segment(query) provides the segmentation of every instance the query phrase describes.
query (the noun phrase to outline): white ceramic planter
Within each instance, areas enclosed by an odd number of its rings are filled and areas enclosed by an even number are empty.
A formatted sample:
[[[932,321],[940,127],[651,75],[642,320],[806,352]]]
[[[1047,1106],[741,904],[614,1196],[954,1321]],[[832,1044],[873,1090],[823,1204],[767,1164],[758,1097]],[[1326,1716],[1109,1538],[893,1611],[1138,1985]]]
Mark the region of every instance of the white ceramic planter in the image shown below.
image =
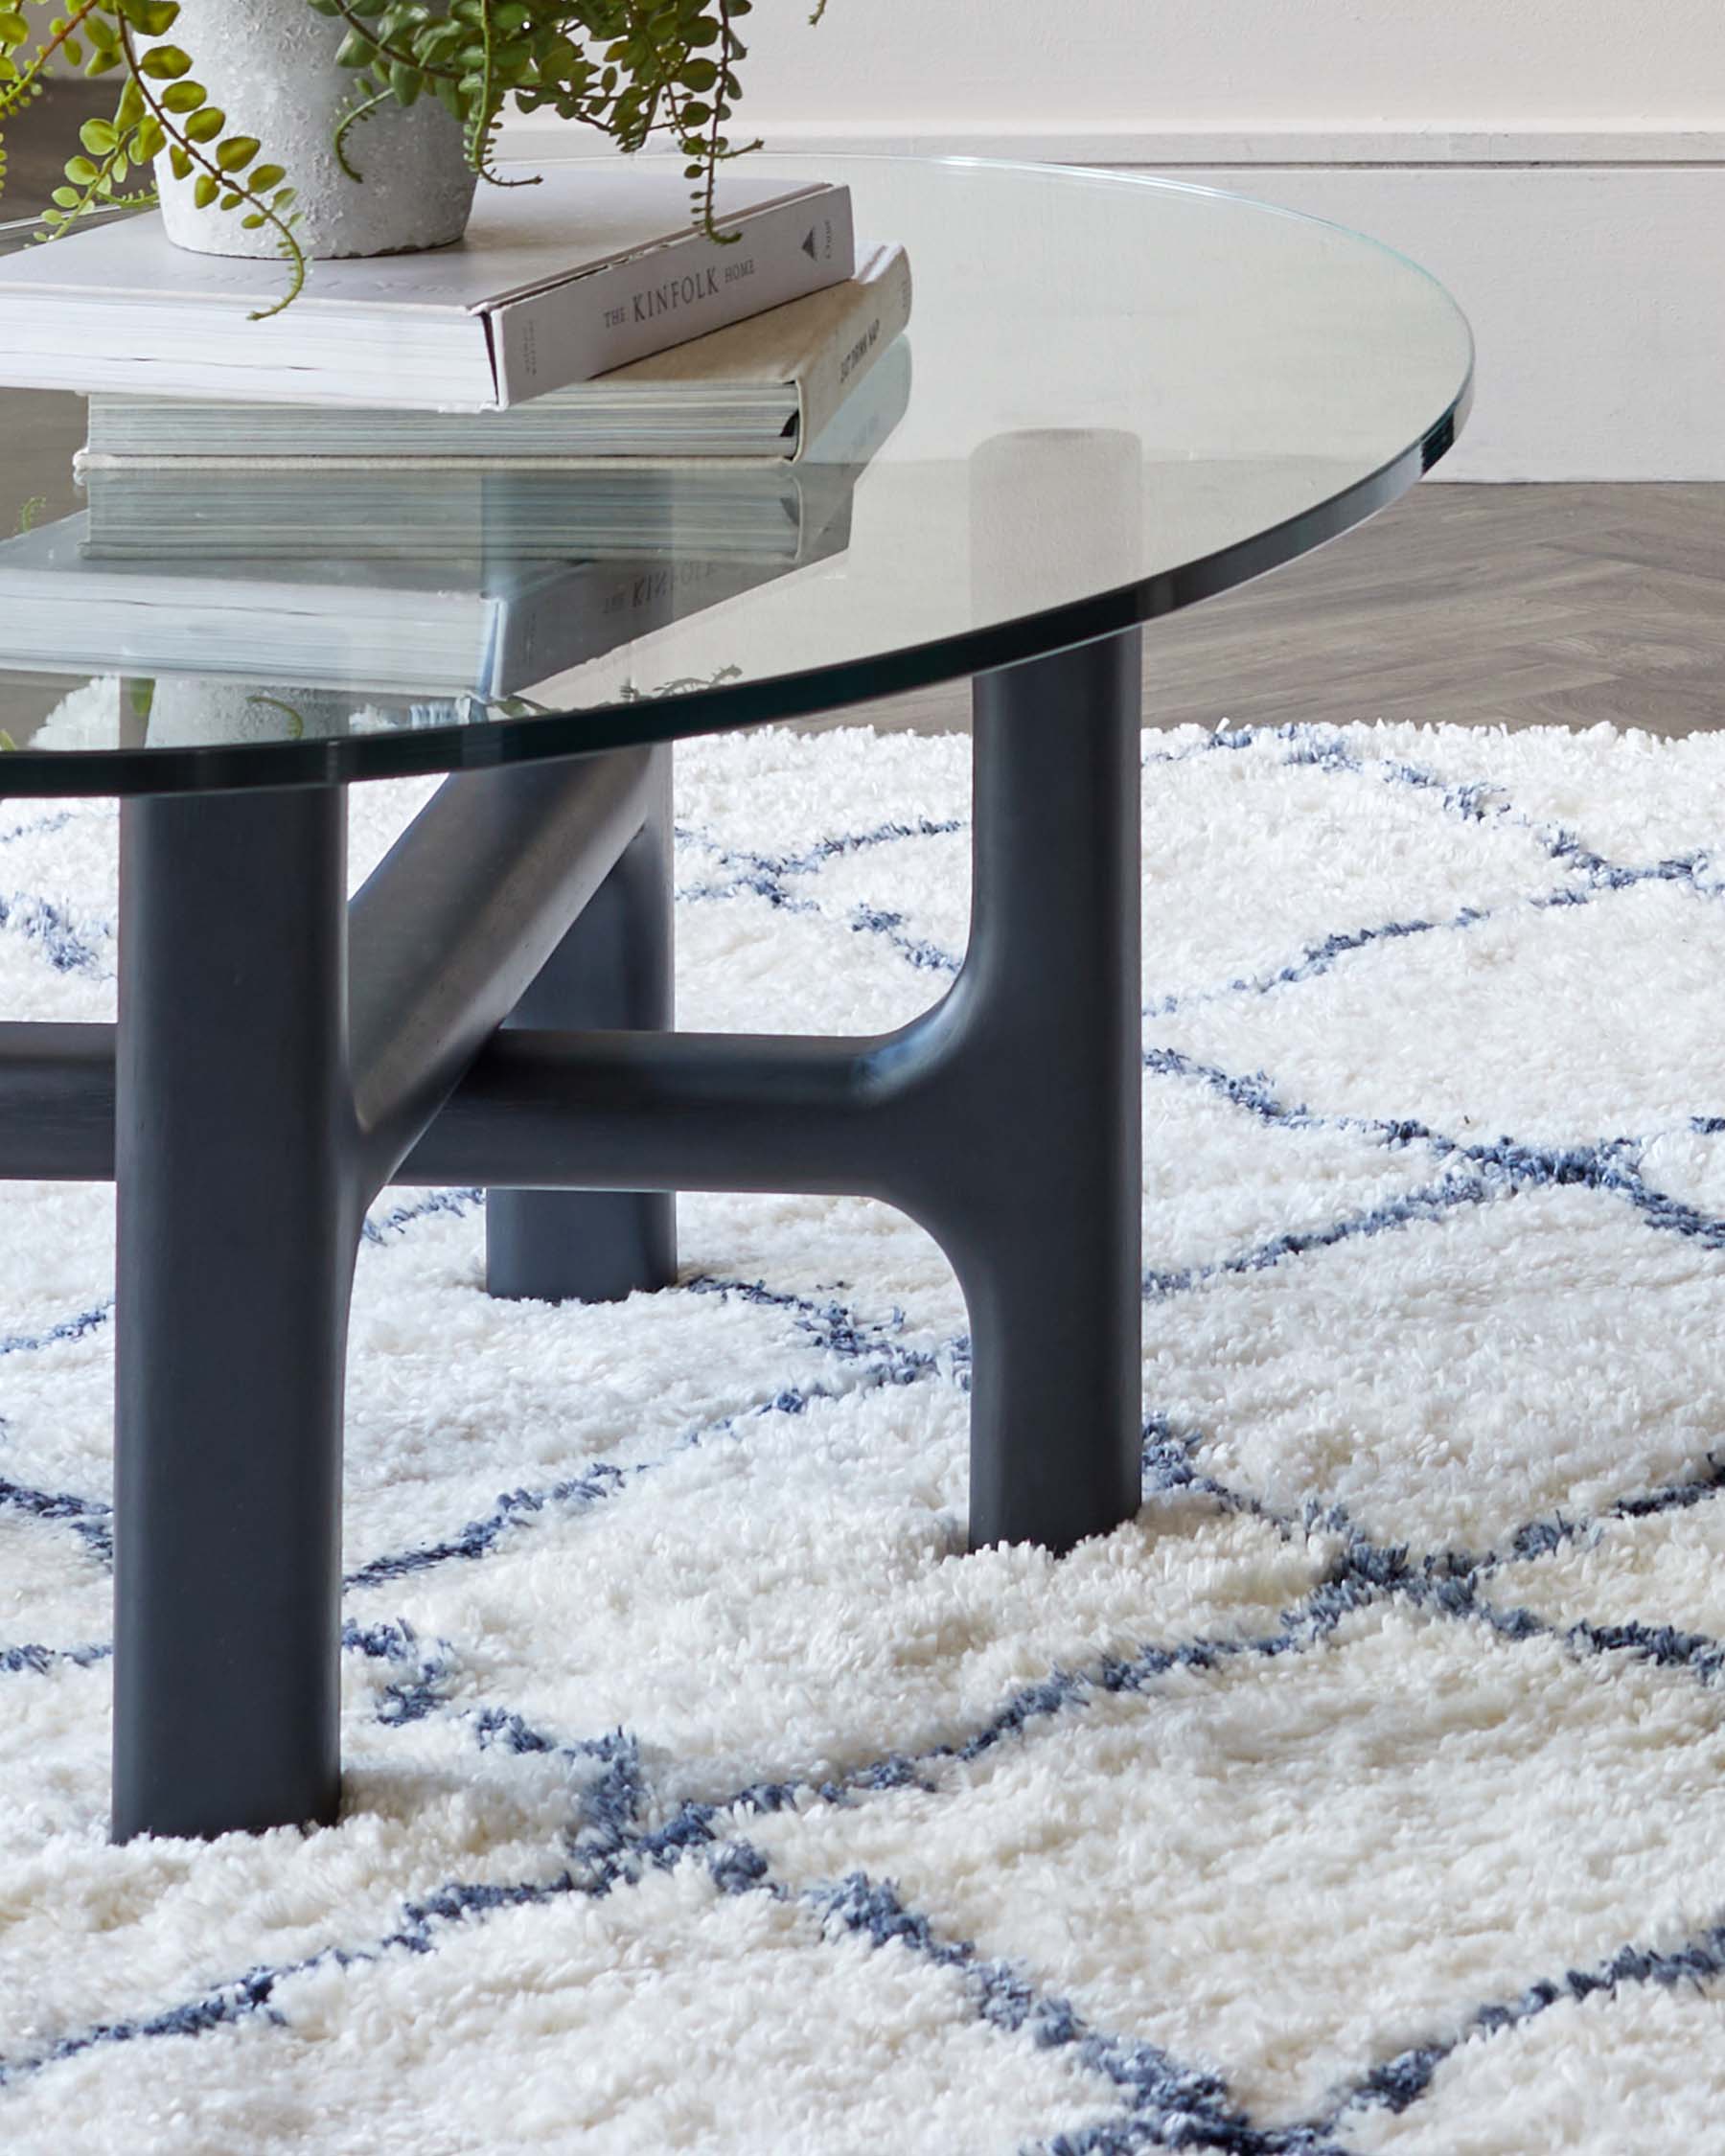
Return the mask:
[[[150,746],[192,746],[337,737],[349,731],[356,698],[327,689],[273,684],[266,686],[217,677],[161,677],[154,680],[146,737]]]
[[[334,61],[347,26],[312,11],[304,0],[183,0],[170,39],[191,55],[194,76],[227,115],[229,131],[254,135],[262,145],[259,161],[281,165],[297,193],[297,237],[307,256],[319,259],[416,250],[445,245],[462,237],[471,212],[476,180],[465,162],[461,126],[434,99],[424,98],[408,109],[389,102],[349,132],[348,159],[363,177],[356,184],[343,172],[333,149],[335,119],[355,91],[356,76]],[[175,245],[205,253],[267,257],[280,251],[273,229],[244,230],[241,213],[196,206],[193,182],[174,179],[165,154],[157,169],[166,231]]]

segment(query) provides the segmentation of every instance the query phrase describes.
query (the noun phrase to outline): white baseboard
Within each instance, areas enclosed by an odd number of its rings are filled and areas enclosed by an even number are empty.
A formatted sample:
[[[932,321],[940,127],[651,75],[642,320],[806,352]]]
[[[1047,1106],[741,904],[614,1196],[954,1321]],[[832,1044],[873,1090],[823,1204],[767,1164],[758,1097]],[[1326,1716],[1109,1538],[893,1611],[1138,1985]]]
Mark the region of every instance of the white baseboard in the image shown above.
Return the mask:
[[[771,152],[840,155],[975,156],[1011,160],[1154,168],[1262,166],[1267,168],[1725,165],[1725,130],[1715,127],[1647,129],[1603,126],[1508,129],[1459,124],[1417,128],[1290,128],[1246,126],[1230,129],[1145,127],[1124,123],[941,123],[793,121],[750,111],[748,124]],[[604,149],[597,134],[526,115],[506,123],[501,140],[506,156],[568,154],[571,144]]]
[[[840,135],[815,127],[763,129],[782,151],[1002,154],[1058,162],[1131,164],[1253,195],[1366,231],[1427,266],[1457,297],[1473,322],[1480,354],[1476,407],[1460,445],[1439,470],[1451,479],[1490,480],[1725,480],[1725,402],[1718,386],[1725,356],[1725,136],[1701,130],[1658,134],[1605,130],[1509,134],[1460,129],[1420,134],[1140,135],[1079,129],[928,135],[870,126]],[[565,155],[586,143],[579,131],[520,122],[505,135],[506,155]],[[1248,144],[1261,154],[1198,155],[1216,143]]]

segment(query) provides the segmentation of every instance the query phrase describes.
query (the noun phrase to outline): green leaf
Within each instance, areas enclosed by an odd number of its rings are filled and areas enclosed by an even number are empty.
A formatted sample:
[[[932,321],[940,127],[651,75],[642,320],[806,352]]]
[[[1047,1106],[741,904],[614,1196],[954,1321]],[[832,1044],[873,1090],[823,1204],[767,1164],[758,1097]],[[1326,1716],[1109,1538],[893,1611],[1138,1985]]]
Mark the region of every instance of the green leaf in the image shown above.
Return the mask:
[[[178,0],[118,0],[119,11],[130,27],[150,37],[163,36],[174,26],[180,12]]]
[[[190,57],[179,47],[165,44],[155,46],[141,55],[138,63],[140,74],[153,80],[177,79],[186,75],[192,64]]]

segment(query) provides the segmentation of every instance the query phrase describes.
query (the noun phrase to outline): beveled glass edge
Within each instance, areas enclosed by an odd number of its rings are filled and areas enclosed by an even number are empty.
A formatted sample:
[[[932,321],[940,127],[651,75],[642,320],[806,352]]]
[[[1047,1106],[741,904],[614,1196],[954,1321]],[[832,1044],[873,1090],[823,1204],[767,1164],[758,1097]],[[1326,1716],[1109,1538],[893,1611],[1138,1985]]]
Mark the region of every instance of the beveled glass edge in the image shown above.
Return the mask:
[[[634,703],[453,726],[283,742],[152,748],[11,752],[0,757],[0,795],[38,797],[227,791],[259,786],[327,785],[484,768],[519,761],[561,759],[772,722],[807,718],[1017,664],[1144,624],[1235,587],[1309,552],[1364,521],[1407,493],[1452,447],[1472,401],[1472,370],[1460,393],[1435,426],[1406,451],[1350,488],[1250,539],[1155,577],[1037,614],[873,657],[671,697],[652,705]]]
[[[234,791],[253,787],[319,786],[448,773],[524,761],[556,760],[820,715],[1034,659],[1144,624],[1228,591],[1318,548],[1401,498],[1453,447],[1472,405],[1476,351],[1470,323],[1437,276],[1385,244],[1334,222],[1221,190],[1143,173],[967,157],[892,159],[877,161],[1088,178],[1205,196],[1331,230],[1406,265],[1448,302],[1466,342],[1466,368],[1454,399],[1415,442],[1362,479],[1259,534],[1179,566],[1060,607],[885,653],[760,680],[719,685],[663,699],[444,727],[322,737],[310,741],[79,750],[18,749],[0,754],[0,798]]]

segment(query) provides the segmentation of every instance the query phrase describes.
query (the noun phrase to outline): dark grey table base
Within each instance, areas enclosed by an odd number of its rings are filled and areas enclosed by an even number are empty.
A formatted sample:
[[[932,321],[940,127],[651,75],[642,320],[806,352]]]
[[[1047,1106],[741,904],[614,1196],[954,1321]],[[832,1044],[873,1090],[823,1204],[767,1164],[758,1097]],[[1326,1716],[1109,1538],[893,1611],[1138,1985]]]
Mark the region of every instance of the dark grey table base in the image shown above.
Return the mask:
[[[943,1244],[963,1286],[972,1332],[971,1539],[1068,1546],[1131,1516],[1140,1494],[1138,632],[1134,630],[979,677],[975,687],[975,884],[969,954],[948,996],[908,1027],[864,1041],[678,1034],[671,1027],[668,749],[623,749],[559,764],[520,764],[450,778],[351,904],[345,899],[345,795],[340,786],[133,798],[123,805],[119,1026],[0,1025],[0,1176],[118,1181],[115,1835],[191,1834],[333,1820],[337,1809],[342,1405],[348,1300],[364,1209],[388,1182],[477,1184],[488,1189],[489,1286],[506,1296],[611,1297],[670,1280],[678,1188],[872,1194],[914,1216]]]

